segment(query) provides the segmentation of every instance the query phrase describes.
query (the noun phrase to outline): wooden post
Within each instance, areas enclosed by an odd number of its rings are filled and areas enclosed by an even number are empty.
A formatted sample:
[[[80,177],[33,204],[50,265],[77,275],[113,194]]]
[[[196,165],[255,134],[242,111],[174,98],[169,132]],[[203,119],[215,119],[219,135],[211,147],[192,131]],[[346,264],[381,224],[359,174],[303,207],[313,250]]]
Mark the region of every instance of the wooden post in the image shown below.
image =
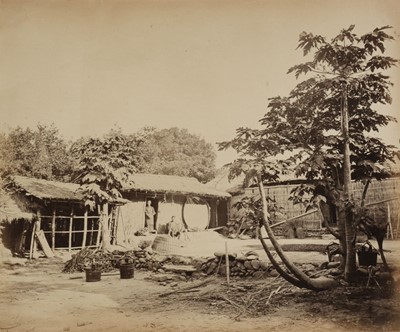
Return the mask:
[[[36,220],[33,224],[32,229],[31,239],[30,248],[29,259],[32,260],[33,256],[34,245],[35,239],[36,224]]]
[[[229,262],[228,249],[228,245],[226,240],[225,243],[225,254],[226,270],[226,274],[228,287],[230,284],[230,271]]]
[[[69,253],[71,251],[72,243],[72,234],[73,218],[73,208],[72,206],[71,211],[69,227],[69,234],[68,232],[69,238],[68,245],[68,249]]]
[[[55,220],[56,222],[56,210],[54,206],[53,210],[52,223],[51,227],[52,237],[52,250],[54,253],[55,249],[55,237],[56,225]]]
[[[87,234],[88,218],[88,211],[87,207],[85,208],[84,217],[83,233],[82,248],[82,249],[85,248],[86,244]]]
[[[37,219],[34,226],[32,238],[33,240],[32,257],[34,258],[38,258],[37,251],[37,246],[36,237],[36,232],[40,230],[41,228],[41,211],[39,210],[37,210]]]

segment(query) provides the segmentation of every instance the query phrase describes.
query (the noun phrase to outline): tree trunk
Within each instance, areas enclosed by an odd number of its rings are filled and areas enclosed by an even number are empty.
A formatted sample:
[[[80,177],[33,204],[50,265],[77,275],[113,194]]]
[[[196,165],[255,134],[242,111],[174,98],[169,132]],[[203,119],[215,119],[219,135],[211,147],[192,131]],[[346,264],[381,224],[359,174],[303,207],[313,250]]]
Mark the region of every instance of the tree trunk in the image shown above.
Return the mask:
[[[102,228],[102,249],[106,250],[110,250],[110,235],[109,226],[108,207],[108,203],[104,203],[101,208],[101,216],[100,220]]]
[[[267,209],[267,206],[265,194],[261,177],[258,173],[257,178],[257,182],[259,190],[261,196],[263,216],[263,225],[267,232],[269,238],[276,252],[284,264],[293,275],[299,280],[301,284],[304,284],[304,287],[309,289],[319,291],[329,289],[337,286],[337,282],[333,279],[322,277],[314,279],[309,278],[306,274],[297,268],[294,264],[289,261],[276,239],[268,222],[269,216]]]
[[[344,223],[346,248],[345,271],[345,280],[349,282],[354,281],[356,274],[356,258],[355,241],[356,229],[354,222],[353,214],[349,212],[347,204],[349,203],[351,186],[351,175],[350,152],[349,122],[347,92],[347,81],[343,81],[342,85],[343,91],[343,103],[341,111],[342,123],[342,133],[344,146],[343,157],[343,197],[344,199],[343,206],[345,217]]]

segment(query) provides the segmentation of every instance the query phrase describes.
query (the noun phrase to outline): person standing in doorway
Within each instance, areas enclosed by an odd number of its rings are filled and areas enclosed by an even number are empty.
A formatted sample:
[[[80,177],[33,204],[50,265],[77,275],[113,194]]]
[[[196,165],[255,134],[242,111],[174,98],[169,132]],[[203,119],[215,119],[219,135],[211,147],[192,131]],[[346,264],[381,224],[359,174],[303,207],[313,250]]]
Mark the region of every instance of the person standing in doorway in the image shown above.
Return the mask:
[[[147,203],[145,210],[145,227],[150,229],[151,231],[154,230],[154,216],[156,213],[152,205],[150,200],[148,200]]]

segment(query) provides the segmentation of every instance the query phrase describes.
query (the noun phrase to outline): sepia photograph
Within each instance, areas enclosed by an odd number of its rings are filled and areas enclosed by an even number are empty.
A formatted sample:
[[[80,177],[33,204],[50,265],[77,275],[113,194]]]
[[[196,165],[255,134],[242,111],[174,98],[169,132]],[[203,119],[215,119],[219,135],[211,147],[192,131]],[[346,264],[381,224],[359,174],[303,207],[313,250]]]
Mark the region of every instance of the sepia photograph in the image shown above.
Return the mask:
[[[0,0],[0,332],[231,332],[276,331],[355,332],[400,331],[400,1],[393,0]]]

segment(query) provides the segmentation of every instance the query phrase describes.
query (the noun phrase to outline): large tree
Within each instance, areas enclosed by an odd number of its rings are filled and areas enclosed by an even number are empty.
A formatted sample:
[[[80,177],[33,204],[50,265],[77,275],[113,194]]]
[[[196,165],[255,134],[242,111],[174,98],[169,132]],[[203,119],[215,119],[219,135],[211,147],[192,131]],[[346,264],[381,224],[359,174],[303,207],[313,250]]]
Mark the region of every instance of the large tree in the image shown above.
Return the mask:
[[[68,152],[68,145],[60,135],[57,128],[53,125],[44,125],[38,124],[35,129],[17,127],[13,129],[7,134],[0,134],[0,175],[3,177],[10,175],[21,175],[53,180],[69,180],[72,168],[72,160]]]
[[[213,178],[215,174],[215,163],[216,155],[213,146],[197,135],[189,133],[188,129],[181,129],[175,127],[167,129],[146,128],[133,136],[140,140],[139,144],[143,157],[142,161],[141,172],[156,174],[174,175],[183,176],[195,177],[201,182],[207,182]]]
[[[77,162],[77,165],[74,176],[74,182],[81,184],[80,191],[85,195],[85,204],[91,208],[97,207],[101,208],[101,216],[100,220],[102,228],[102,245],[104,249],[108,249],[110,244],[108,204],[116,202],[122,198],[121,191],[124,184],[129,183],[129,176],[138,170],[138,153],[135,143],[128,137],[117,130],[112,130],[107,134],[97,138],[82,138],[75,142],[71,148],[72,154]]]
[[[235,162],[232,168],[232,175],[244,172],[254,175],[262,192],[262,181],[279,181],[279,175],[292,170],[298,176],[305,176],[310,184],[298,188],[295,193],[297,201],[302,201],[301,197],[306,192],[314,194],[314,198],[333,207],[338,224],[338,232],[333,233],[340,241],[344,261],[343,265],[345,280],[350,281],[355,279],[356,267],[355,238],[357,224],[362,222],[365,215],[365,197],[369,182],[373,179],[381,179],[389,175],[383,166],[384,162],[391,158],[391,148],[373,134],[395,118],[378,113],[376,105],[392,103],[389,89],[391,84],[385,71],[395,65],[397,60],[384,55],[386,42],[394,39],[385,32],[389,27],[376,28],[371,32],[358,36],[353,32],[355,26],[351,26],[330,40],[322,36],[304,32],[299,36],[299,47],[310,60],[289,69],[289,73],[295,73],[297,78],[302,74],[311,76],[298,84],[287,97],[275,97],[270,99],[269,110],[261,120],[262,129],[238,128],[236,137],[232,141],[221,143],[220,148],[234,147],[243,157]],[[361,200],[355,200],[350,194],[350,180],[361,181],[366,185]],[[265,210],[265,225],[268,231],[268,214]],[[303,276],[294,273],[296,280],[304,280]],[[273,237],[272,231],[268,234]]]

